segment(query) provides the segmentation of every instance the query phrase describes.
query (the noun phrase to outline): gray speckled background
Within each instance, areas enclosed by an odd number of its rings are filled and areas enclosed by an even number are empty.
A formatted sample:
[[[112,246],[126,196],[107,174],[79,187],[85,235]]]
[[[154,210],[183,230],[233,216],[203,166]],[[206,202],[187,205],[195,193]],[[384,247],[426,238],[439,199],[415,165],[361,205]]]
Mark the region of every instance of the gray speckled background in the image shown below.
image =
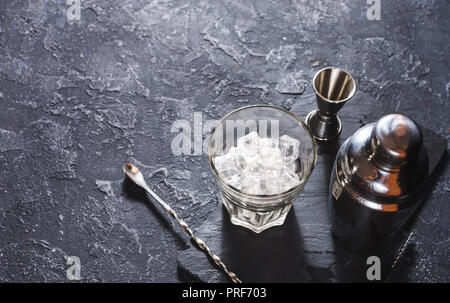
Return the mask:
[[[328,65],[337,65],[348,69],[358,81],[358,89],[390,110],[404,113],[449,140],[448,104],[450,95],[449,50],[450,4],[446,1],[381,1],[381,21],[368,21],[366,1],[205,1],[81,0],[81,20],[67,21],[65,1],[47,0],[1,0],[0,5],[0,270],[0,281],[66,281],[66,256],[78,256],[81,260],[82,281],[136,281],[179,282],[176,259],[177,251],[186,247],[187,237],[159,208],[143,202],[141,195],[124,178],[121,168],[123,161],[131,160],[140,166],[152,187],[192,226],[198,227],[211,212],[219,206],[217,192],[206,156],[175,156],[171,151],[172,125],[175,120],[186,119],[193,125],[193,112],[202,112],[204,121],[220,118],[233,109],[245,105],[263,103],[298,109],[300,97],[312,93],[310,81],[315,71]],[[426,256],[407,274],[413,281],[449,281],[449,262],[433,262],[433,256],[449,256],[449,167],[445,161],[430,196],[443,202],[432,208],[423,208],[417,216],[431,231],[418,250]]]

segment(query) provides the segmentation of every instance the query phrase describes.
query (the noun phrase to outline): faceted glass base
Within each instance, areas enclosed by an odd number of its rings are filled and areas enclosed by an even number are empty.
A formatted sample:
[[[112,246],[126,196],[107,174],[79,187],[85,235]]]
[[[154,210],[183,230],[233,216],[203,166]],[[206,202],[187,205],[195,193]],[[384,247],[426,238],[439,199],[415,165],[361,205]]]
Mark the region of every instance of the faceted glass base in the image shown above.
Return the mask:
[[[255,211],[244,208],[232,202],[222,195],[222,201],[228,212],[230,216],[231,224],[238,225],[249,229],[256,233],[259,233],[271,227],[276,226],[282,225],[284,222],[288,213],[292,206],[292,203],[286,204],[274,210],[270,211]]]

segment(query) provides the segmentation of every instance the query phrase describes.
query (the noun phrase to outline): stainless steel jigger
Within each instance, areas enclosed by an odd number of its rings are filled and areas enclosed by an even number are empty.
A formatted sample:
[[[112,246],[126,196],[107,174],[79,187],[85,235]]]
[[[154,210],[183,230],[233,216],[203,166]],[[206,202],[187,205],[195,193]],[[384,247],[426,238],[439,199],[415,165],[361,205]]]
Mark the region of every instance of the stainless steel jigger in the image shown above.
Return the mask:
[[[352,76],[345,70],[335,67],[327,67],[317,72],[313,79],[313,85],[316,95],[318,109],[309,113],[306,118],[306,124],[310,127],[313,134],[316,139],[322,141],[327,141],[333,139],[339,135],[342,129],[342,125],[337,113],[346,102],[352,98],[356,90],[356,85]]]

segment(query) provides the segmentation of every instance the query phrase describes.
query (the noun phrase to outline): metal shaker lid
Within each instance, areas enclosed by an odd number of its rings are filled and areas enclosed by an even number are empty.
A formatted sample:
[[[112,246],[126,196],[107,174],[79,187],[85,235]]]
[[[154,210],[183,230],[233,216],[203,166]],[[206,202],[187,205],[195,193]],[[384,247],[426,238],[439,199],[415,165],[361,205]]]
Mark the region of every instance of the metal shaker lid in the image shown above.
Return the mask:
[[[381,165],[383,164],[390,167],[399,167],[403,165],[417,157],[422,145],[422,134],[416,123],[406,116],[399,114],[389,114],[377,121],[372,131],[371,140],[372,140],[371,145],[374,156],[374,161]]]
[[[353,196],[358,198],[360,202],[374,209],[385,211],[396,211],[408,207],[416,197],[421,195],[428,178],[428,156],[423,144],[421,131],[415,122],[402,114],[391,114],[383,117],[375,123],[370,124],[361,128],[343,144],[343,156],[338,156],[338,166],[341,172],[338,177],[345,188]]]

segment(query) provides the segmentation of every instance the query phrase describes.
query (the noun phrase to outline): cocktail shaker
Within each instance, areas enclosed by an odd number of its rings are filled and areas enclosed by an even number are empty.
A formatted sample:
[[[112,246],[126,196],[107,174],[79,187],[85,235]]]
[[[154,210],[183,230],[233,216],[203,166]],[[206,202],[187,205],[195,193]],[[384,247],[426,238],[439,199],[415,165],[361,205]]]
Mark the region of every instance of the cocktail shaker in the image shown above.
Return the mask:
[[[361,249],[370,248],[378,245],[400,228],[412,214],[424,196],[429,178],[427,153],[423,143],[421,131],[414,121],[401,114],[390,114],[371,124],[362,127],[343,143],[339,150],[335,160],[330,181],[329,196],[329,205],[333,232],[343,243],[348,249]]]

